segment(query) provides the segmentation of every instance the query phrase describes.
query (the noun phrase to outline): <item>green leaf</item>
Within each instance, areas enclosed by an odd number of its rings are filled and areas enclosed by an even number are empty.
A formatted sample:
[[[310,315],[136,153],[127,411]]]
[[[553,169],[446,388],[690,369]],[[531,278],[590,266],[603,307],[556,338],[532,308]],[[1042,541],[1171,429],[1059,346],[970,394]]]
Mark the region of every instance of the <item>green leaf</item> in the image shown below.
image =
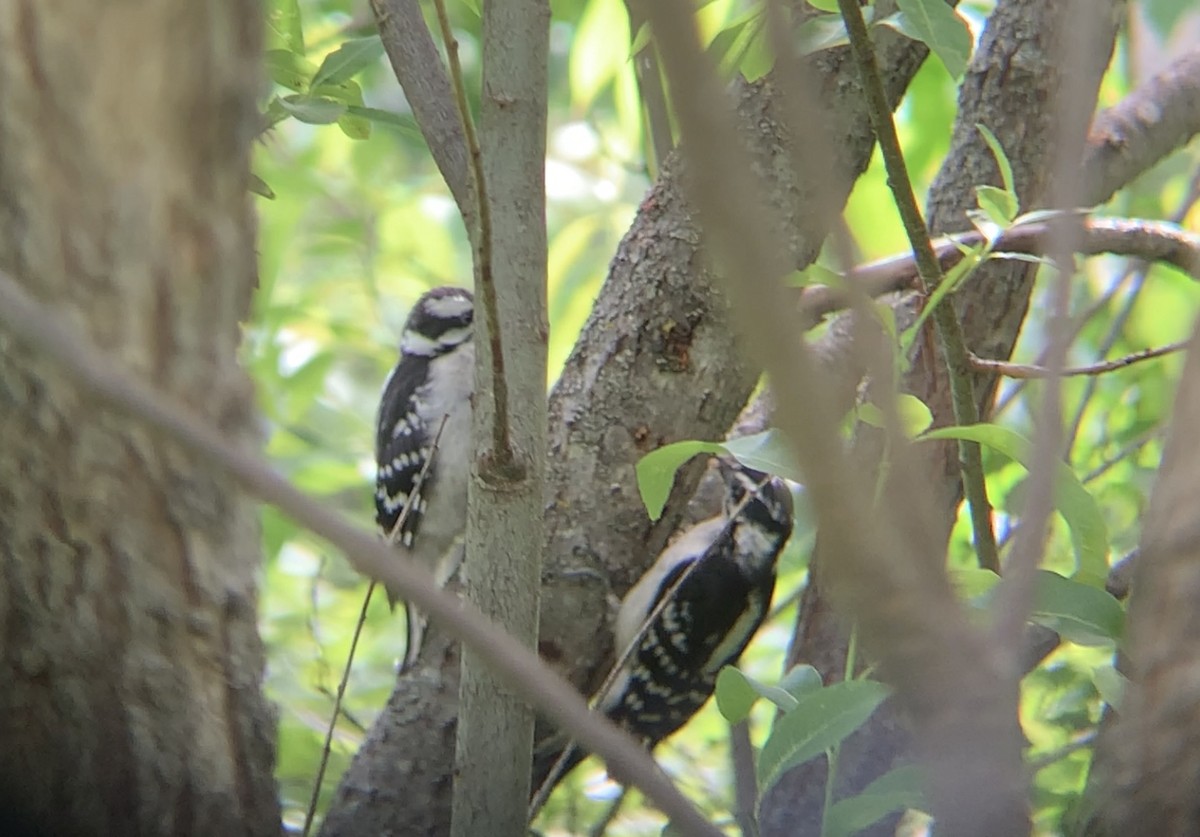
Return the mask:
[[[976,127],[991,151],[998,167],[1001,177],[1003,188],[1016,202],[1014,179],[1012,167],[1002,146],[991,130],[981,123],[976,123]]]
[[[300,94],[280,98],[279,102],[284,109],[298,120],[310,124],[333,124],[346,112],[346,104],[326,98]]]
[[[973,40],[967,23],[943,0],[898,0],[897,7],[904,16],[906,27],[917,35],[917,39],[925,43],[940,59],[951,76],[957,79],[963,75],[970,57]]]
[[[827,14],[813,17],[805,21],[797,30],[798,51],[803,56],[823,50],[845,45],[849,43],[848,35],[840,14]]]
[[[808,4],[817,9],[829,13],[838,13],[839,11],[837,0],[808,0]]]
[[[280,48],[301,55],[305,52],[301,15],[298,0],[271,0],[265,19],[267,31],[267,46],[273,48]]]
[[[1105,590],[1067,578],[1049,571],[1042,570],[1038,573],[1032,617],[1034,621],[1059,633],[1063,638],[1081,645],[1107,645],[1119,642],[1124,632],[1125,613],[1120,603]]]
[[[748,467],[798,482],[803,482],[803,477],[782,435],[775,428],[763,432],[730,440],[722,445],[722,449]]]
[[[350,79],[363,69],[377,62],[384,55],[384,48],[378,35],[346,42],[327,55],[312,79],[312,86],[324,84],[336,84]]]
[[[960,596],[968,601],[974,602],[985,598],[1001,579],[994,571],[978,567],[966,567],[964,568],[956,568],[949,571],[950,578]]]
[[[903,393],[898,395],[896,407],[901,426],[901,430],[907,438],[913,438],[928,429],[933,422],[931,411],[921,400],[911,394]],[[868,402],[858,406],[858,418],[866,424],[883,429],[885,425],[883,414],[876,405]]]
[[[276,194],[265,181],[253,173],[250,173],[249,178],[250,178],[248,186],[250,192],[272,200],[276,198]]]
[[[1092,669],[1092,681],[1103,700],[1117,712],[1121,710],[1123,699],[1129,684],[1129,679],[1110,664]]]
[[[1011,224],[1019,209],[1016,197],[1011,193],[997,187],[986,185],[975,186],[977,205],[997,227],[1004,228]],[[985,234],[991,244],[998,236]]]
[[[635,468],[639,491],[650,518],[655,521],[660,517],[674,482],[675,474],[679,467],[696,455],[705,454],[715,455],[724,452],[724,446],[718,443],[695,441],[682,441],[661,447],[640,458]]]
[[[270,78],[276,83],[295,92],[302,92],[308,89],[310,81],[317,69],[311,62],[296,53],[286,50],[268,50],[265,56],[266,67]]]
[[[1056,464],[1056,483],[1055,500],[1056,508],[1068,525],[1077,561],[1077,574],[1090,579],[1103,579],[1107,573],[1108,538],[1106,525],[1098,505],[1066,463]],[[1034,467],[1033,447],[1030,441],[1012,430],[987,422],[968,427],[956,426],[935,429],[921,436],[921,440],[950,439],[964,439],[985,445],[1020,463],[1029,471]]]
[[[734,666],[724,666],[718,674],[714,692],[717,706],[722,715],[733,725],[746,719],[760,696],[749,682],[747,676]]]
[[[819,689],[824,686],[820,672],[814,667],[808,664],[798,664],[787,672],[780,683],[780,687],[797,699],[802,695]]]
[[[869,680],[855,680],[834,684],[801,696],[793,709],[777,719],[758,759],[759,793],[764,795],[791,767],[804,763],[837,745],[861,726],[888,695],[888,689],[880,683]]]
[[[891,770],[870,784],[855,796],[840,800],[832,805],[826,815],[823,837],[849,837],[862,831],[889,814],[903,809],[924,807],[925,802],[922,790],[923,776],[919,768],[912,765],[904,765]]]

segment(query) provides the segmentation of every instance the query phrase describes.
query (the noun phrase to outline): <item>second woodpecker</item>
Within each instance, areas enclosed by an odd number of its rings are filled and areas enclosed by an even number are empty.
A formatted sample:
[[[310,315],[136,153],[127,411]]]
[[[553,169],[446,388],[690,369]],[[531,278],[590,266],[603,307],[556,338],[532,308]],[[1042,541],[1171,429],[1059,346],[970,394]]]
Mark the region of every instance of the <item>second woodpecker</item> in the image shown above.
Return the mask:
[[[377,467],[375,501],[377,522],[383,535],[433,574],[439,586],[445,586],[461,562],[466,518],[467,488],[472,450],[471,435],[474,382],[473,297],[468,290],[443,286],[425,293],[413,307],[402,331],[399,361],[385,382],[378,414],[375,451]],[[426,618],[409,605],[405,670],[416,664],[423,640]],[[430,466],[416,493],[417,481],[428,461]],[[411,503],[412,507],[397,530],[404,508]],[[394,604],[398,596],[389,589],[389,600]]]

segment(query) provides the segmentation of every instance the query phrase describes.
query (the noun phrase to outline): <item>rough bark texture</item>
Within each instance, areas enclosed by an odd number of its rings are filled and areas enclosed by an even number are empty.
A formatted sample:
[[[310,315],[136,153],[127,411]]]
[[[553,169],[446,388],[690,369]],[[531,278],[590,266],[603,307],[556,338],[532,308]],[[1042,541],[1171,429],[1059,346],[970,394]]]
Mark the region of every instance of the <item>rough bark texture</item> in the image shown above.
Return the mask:
[[[1105,729],[1089,789],[1093,807],[1086,833],[1094,835],[1151,834],[1200,835],[1200,800],[1195,791],[1200,782],[1200,613],[1194,605],[1200,593],[1200,518],[1195,500],[1200,487],[1200,439],[1194,431],[1200,419],[1200,333],[1197,329],[1192,338],[1160,470],[1144,520],[1130,603],[1130,638],[1122,669],[1132,681],[1115,723]]]
[[[975,205],[974,185],[1000,182],[994,159],[974,125],[982,122],[994,132],[1012,163],[1023,209],[1046,205],[1049,186],[1056,162],[1055,141],[1081,147],[1086,126],[1079,121],[1060,132],[1057,92],[1065,88],[1093,103],[1100,76],[1107,65],[1115,33],[1114,2],[1086,11],[1105,24],[1089,34],[1093,39],[1087,66],[1067,69],[1062,62],[1064,32],[1077,23],[1066,4],[1047,4],[1030,0],[1011,0],[997,5],[960,90],[958,117],[949,155],[931,190],[927,214],[929,227],[936,234],[968,228],[963,212]],[[1020,264],[994,263],[982,269],[955,298],[968,347],[981,357],[1009,358],[1027,309],[1035,272]],[[790,661],[814,664],[829,681],[841,678],[846,652],[844,627],[828,601],[820,566],[837,557],[825,554],[819,541],[808,586],[803,596]],[[839,767],[836,798],[853,793],[904,760],[911,758],[909,737],[890,703],[846,743]],[[822,759],[793,770],[763,801],[761,827],[764,835],[790,835],[799,826],[819,827],[826,770]],[[903,386],[930,406],[936,425],[954,424],[949,388],[940,354],[932,342],[919,341],[917,356]],[[957,449],[945,443],[935,450],[927,449],[926,474],[908,476],[909,483],[928,486],[941,513],[942,536],[947,538],[961,495]],[[995,378],[976,380],[976,397],[984,420],[990,414]],[[891,834],[894,822],[886,819],[868,833]],[[874,469],[870,452],[861,467]]]
[[[0,334],[0,741],[0,832],[17,833],[33,824],[52,834],[277,834],[281,825],[273,777],[274,718],[259,689],[264,655],[257,635],[254,570],[260,555],[257,514],[230,482],[190,456],[84,400],[56,371]],[[248,154],[257,118],[254,98],[260,73],[260,5],[248,0],[196,3],[174,0],[138,3],[15,0],[0,5],[0,266],[119,359],[235,437],[251,439],[254,421],[251,390],[235,360],[240,328],[255,280],[253,227],[247,190]]]
[[[622,241],[596,305],[550,399],[546,564],[543,576],[540,653],[585,693],[596,686],[612,653],[608,609],[613,596],[623,595],[660,551],[685,514],[686,503],[704,469],[701,461],[682,471],[662,520],[649,522],[637,491],[634,466],[639,457],[661,445],[688,438],[722,438],[745,403],[759,374],[743,361],[727,319],[726,301],[712,287],[697,228],[682,195],[679,165],[672,160],[642,203],[633,225]],[[322,831],[326,836],[368,833],[445,834],[449,823],[452,752],[442,731],[455,723],[455,705],[438,697],[454,690],[458,662],[447,660],[438,673],[422,672],[420,682],[401,682],[390,705],[421,703],[422,724],[406,727],[402,737],[371,733],[345,775]],[[790,232],[790,257],[799,266],[814,259],[833,219],[804,212],[810,188],[797,182],[773,78],[738,88],[739,111],[758,164],[775,189],[769,199]],[[812,82],[817,85],[840,144],[836,177],[841,201],[869,161],[873,142],[851,65],[843,50],[831,50],[814,58]],[[880,50],[890,91],[897,101],[927,52],[922,46],[881,29]],[[395,720],[383,717],[378,724],[398,730]],[[371,781],[382,774],[393,777],[383,784]]]

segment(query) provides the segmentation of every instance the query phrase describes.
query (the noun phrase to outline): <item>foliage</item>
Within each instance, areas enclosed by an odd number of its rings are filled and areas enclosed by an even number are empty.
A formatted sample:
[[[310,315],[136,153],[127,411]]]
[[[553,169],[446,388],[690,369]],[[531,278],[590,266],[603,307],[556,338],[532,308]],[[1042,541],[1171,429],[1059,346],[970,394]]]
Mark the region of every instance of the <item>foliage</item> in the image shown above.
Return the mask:
[[[368,522],[373,412],[378,388],[394,359],[396,336],[410,303],[429,286],[470,281],[470,257],[465,235],[360,4],[345,0],[267,0],[270,38],[264,64],[274,85],[262,102],[267,126],[256,160],[260,217],[260,286],[245,334],[244,359],[256,382],[272,459],[302,487]],[[1124,623],[1121,606],[1099,588],[1109,561],[1135,546],[1179,360],[1171,356],[1100,377],[1068,379],[1063,391],[1073,442],[1058,479],[1058,509],[1039,586],[1037,616],[1072,640],[1023,680],[1022,720],[1037,771],[1036,817],[1039,828],[1056,831],[1081,792],[1090,753],[1085,746],[1043,762],[1096,727],[1104,702],[1118,700],[1121,684],[1110,663]],[[647,135],[630,57],[646,43],[619,0],[553,1],[549,191],[551,375],[556,375],[589,311],[612,254],[648,184]],[[267,689],[281,707],[278,770],[288,824],[302,820],[335,688],[367,585],[338,557],[268,508],[262,513],[265,551],[263,631],[270,652]],[[764,776],[836,746],[884,697],[870,679],[818,686],[802,672],[778,677],[794,611],[789,595],[803,583],[808,531],[800,525],[783,563],[779,610],[735,669],[722,673],[716,703],[730,720],[749,718]],[[1073,287],[1072,310],[1094,312],[1080,325],[1070,358],[1082,363],[1184,338],[1197,305],[1196,290],[1186,278],[1160,265],[1143,272],[1112,258],[1088,262]],[[991,7],[985,1],[962,3],[957,14],[939,0],[907,0],[900,15],[876,22],[928,42],[941,60],[925,63],[898,112],[901,136],[918,189],[924,192],[946,148],[957,85],[969,52],[965,39]],[[1003,543],[1020,511],[1036,383],[1004,383],[995,425],[932,431],[926,438],[971,436],[985,445],[984,465]],[[402,652],[402,623],[380,600],[372,601],[335,744],[324,800],[391,689],[393,663]],[[712,704],[657,754],[713,821],[728,822],[734,804],[724,750],[728,725]],[[722,68],[756,77],[770,69],[761,5],[736,0],[701,3],[698,22]],[[767,435],[733,443],[687,442],[658,451],[639,465],[639,483],[651,515],[661,508],[679,464],[697,453],[728,452],[759,468],[801,479],[776,438]],[[855,189],[844,216],[866,258],[906,249],[877,159]],[[1178,207],[1195,160],[1185,152],[1172,157],[1105,208],[1125,214],[1164,218]],[[883,777],[855,800],[840,800],[827,813],[826,834],[846,834],[888,811],[920,804],[911,772]],[[568,779],[538,821],[546,834],[584,831],[604,807],[595,766]],[[966,514],[953,531],[949,562],[965,598],[982,602],[991,581],[976,568]],[[470,2],[449,4],[471,90],[478,90],[480,17]],[[1000,186],[979,183],[980,224],[1000,228],[1018,219],[1009,172]],[[633,792],[608,834],[656,833],[663,823]],[[1185,14],[1183,2],[1142,2],[1150,38],[1165,39]],[[1039,289],[1017,355],[1037,359],[1048,334]],[[801,47],[825,49],[845,38],[837,22],[817,16]],[[1115,100],[1141,77],[1129,61],[1111,68],[1103,95]],[[929,424],[918,405],[901,404],[914,436]],[[837,3],[811,3],[830,14]]]

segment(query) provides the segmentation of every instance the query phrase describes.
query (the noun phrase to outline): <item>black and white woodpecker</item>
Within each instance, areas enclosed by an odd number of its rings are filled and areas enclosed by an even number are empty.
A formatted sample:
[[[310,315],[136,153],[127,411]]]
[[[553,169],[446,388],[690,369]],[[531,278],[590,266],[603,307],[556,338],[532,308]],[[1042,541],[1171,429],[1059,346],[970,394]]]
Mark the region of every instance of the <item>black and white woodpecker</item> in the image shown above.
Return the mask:
[[[619,656],[633,643],[647,618],[665,597],[667,602],[642,635],[597,708],[650,749],[676,731],[700,709],[713,692],[720,668],[737,660],[765,619],[775,585],[777,560],[794,527],[791,493],[782,480],[722,459],[718,462],[727,487],[722,513],[692,526],[671,543],[623,599],[615,625],[615,649]],[[533,783],[535,790],[546,780],[552,760],[540,752],[535,760]],[[560,771],[556,781],[574,767],[584,756],[577,752]]]
[[[446,584],[461,564],[466,517],[467,487],[472,449],[471,434],[474,381],[473,296],[468,290],[442,286],[425,293],[413,307],[402,331],[399,361],[385,381],[377,419],[376,454],[377,469],[375,499],[377,524],[385,537],[391,537],[400,550],[434,574],[439,587]],[[427,617],[407,605],[408,638],[404,669],[418,661]],[[416,493],[414,488],[431,455],[433,459]],[[411,503],[412,508],[392,537],[404,508]],[[389,590],[389,601],[394,605],[397,595]]]

